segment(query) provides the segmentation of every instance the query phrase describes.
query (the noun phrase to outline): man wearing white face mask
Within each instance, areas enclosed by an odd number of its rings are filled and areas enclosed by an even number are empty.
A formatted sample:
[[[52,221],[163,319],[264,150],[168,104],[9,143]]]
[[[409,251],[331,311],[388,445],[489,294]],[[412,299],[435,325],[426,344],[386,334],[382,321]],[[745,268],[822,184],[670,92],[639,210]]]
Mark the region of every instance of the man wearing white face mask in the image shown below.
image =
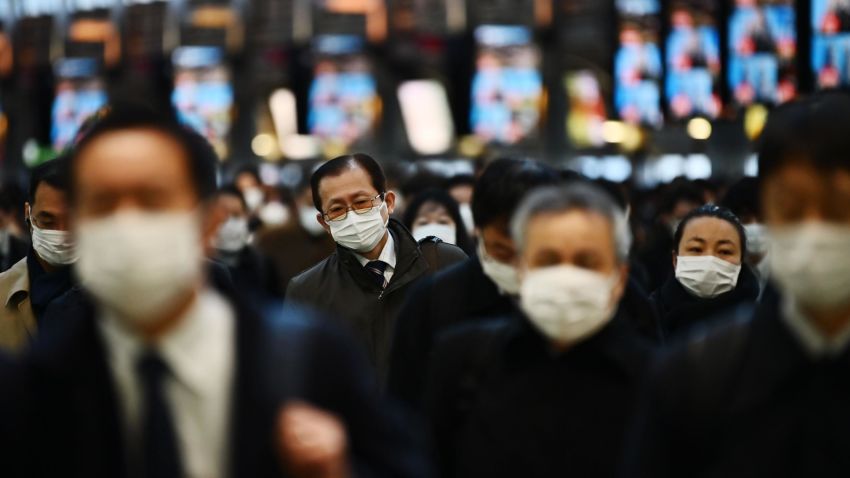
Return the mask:
[[[336,252],[318,264],[292,279],[286,293],[286,300],[311,306],[328,313],[353,329],[365,347],[382,383],[386,380],[389,363],[389,350],[396,319],[409,291],[417,282],[431,274],[466,258],[462,250],[450,244],[430,242],[420,245],[400,222],[390,218],[395,206],[395,193],[387,190],[384,172],[374,159],[364,153],[335,158],[319,167],[310,178],[317,219],[338,245]]]
[[[616,474],[637,393],[649,362],[650,350],[632,328],[621,303],[628,279],[628,254],[631,238],[624,214],[603,191],[589,185],[541,189],[524,200],[512,222],[512,234],[518,248],[521,280],[519,320],[505,320],[459,328],[449,332],[435,350],[428,387],[428,411],[442,476],[473,477],[548,477],[555,476],[608,477]]]
[[[214,198],[217,158],[209,144],[195,132],[145,107],[117,105],[99,113],[74,147],[71,162],[72,227],[80,250],[76,270],[85,294],[23,358],[19,370],[23,377],[21,430],[15,430],[15,450],[4,450],[4,463],[24,463],[25,476],[182,478],[259,477],[421,476],[420,456],[403,431],[384,411],[387,405],[376,396],[366,360],[350,339],[313,314],[290,307],[262,314],[225,284],[205,271],[204,260],[221,221],[210,201]]]
[[[421,408],[429,358],[436,338],[444,329],[469,321],[479,322],[493,317],[509,315],[514,309],[519,284],[516,266],[516,248],[509,231],[510,219],[524,197],[535,188],[557,184],[559,180],[557,173],[545,164],[523,159],[499,159],[488,165],[476,182],[472,200],[478,237],[477,254],[437,275],[426,280],[413,292],[400,315],[393,343],[389,387],[391,393],[414,409]]]
[[[850,97],[842,93],[821,93],[783,105],[771,113],[759,143],[760,200],[771,244],[770,257],[771,281],[759,305],[730,314],[728,323],[683,345],[663,360],[645,398],[640,428],[635,431],[631,464],[622,476],[662,478],[688,476],[838,477],[850,474],[848,426],[850,422],[850,241],[850,134]]]
[[[234,285],[244,296],[260,303],[275,298],[282,298],[283,294],[273,263],[250,244],[249,216],[246,202],[237,188],[230,186],[218,189],[215,202],[216,213],[221,215],[221,224],[213,241],[214,259],[226,266],[231,276]]]
[[[0,312],[0,347],[9,351],[19,351],[35,338],[45,311],[50,304],[71,289],[73,282],[69,266],[76,260],[76,251],[68,231],[68,209],[66,160],[63,156],[37,167],[32,171],[28,201],[24,211],[32,238],[32,246],[26,258],[22,259],[10,269],[0,275],[0,298],[3,302]]]
[[[744,228],[736,216],[725,208],[713,205],[706,205],[692,211],[682,219],[674,235],[673,266],[675,273],[649,298],[660,321],[661,330],[666,339],[684,336],[698,326],[710,326],[727,312],[738,307],[756,304],[760,290],[758,280],[744,260],[747,255],[748,245]]]

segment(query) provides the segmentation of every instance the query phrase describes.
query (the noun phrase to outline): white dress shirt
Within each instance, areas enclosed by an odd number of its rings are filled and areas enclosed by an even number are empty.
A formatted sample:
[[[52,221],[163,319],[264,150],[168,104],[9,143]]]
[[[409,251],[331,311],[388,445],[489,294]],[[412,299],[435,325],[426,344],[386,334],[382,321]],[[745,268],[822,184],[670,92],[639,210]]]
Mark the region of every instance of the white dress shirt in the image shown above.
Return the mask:
[[[394,274],[397,258],[394,239],[391,232],[387,231],[387,240],[377,260],[381,261],[388,264],[383,274],[386,281],[389,285]],[[355,253],[355,256],[360,264],[364,267],[371,261],[362,255]]]
[[[228,475],[230,407],[235,365],[235,314],[227,301],[215,292],[205,290],[179,324],[152,346],[169,367],[169,375],[164,384],[164,394],[170,408],[185,477],[198,478],[220,478]],[[115,382],[129,449],[130,466],[138,465],[132,457],[138,457],[141,437],[142,392],[135,365],[148,346],[124,326],[118,318],[106,314],[97,322],[106,346],[110,368]]]
[[[840,355],[850,343],[850,327],[847,327],[834,337],[825,337],[805,316],[792,298],[786,296],[783,301],[781,314],[783,319],[790,329],[792,333],[799,341],[810,357],[817,359],[823,357],[834,357]]]

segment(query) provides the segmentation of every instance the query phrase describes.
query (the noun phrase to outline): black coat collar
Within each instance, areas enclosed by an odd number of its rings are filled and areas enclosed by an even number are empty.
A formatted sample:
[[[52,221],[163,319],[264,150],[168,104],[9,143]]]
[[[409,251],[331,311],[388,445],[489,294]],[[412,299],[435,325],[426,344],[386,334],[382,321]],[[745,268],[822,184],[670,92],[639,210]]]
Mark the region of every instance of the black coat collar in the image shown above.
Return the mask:
[[[732,308],[743,303],[754,303],[758,298],[760,291],[758,279],[747,265],[741,268],[739,279],[735,289],[712,299],[701,299],[688,292],[674,276],[670,276],[659,291],[660,307],[660,320],[665,330],[670,331],[684,330],[702,319],[707,318],[726,309]],[[685,318],[689,318],[689,323],[675,323]]]
[[[467,270],[467,274],[464,279],[468,288],[468,293],[465,300],[465,306],[470,313],[469,315],[475,315],[495,309],[503,310],[506,308],[516,308],[514,300],[509,297],[502,294],[496,285],[484,272],[481,264],[480,259],[477,255],[473,255],[463,263],[463,267]]]
[[[408,230],[398,221],[391,218],[388,222],[388,231],[392,236],[395,244],[397,261],[392,279],[385,292],[388,293],[400,288],[416,279],[428,270],[428,264],[421,258],[422,254],[418,244]],[[354,251],[337,244],[337,254],[343,267],[348,270],[358,283],[363,287],[378,290],[373,278],[358,261]]]

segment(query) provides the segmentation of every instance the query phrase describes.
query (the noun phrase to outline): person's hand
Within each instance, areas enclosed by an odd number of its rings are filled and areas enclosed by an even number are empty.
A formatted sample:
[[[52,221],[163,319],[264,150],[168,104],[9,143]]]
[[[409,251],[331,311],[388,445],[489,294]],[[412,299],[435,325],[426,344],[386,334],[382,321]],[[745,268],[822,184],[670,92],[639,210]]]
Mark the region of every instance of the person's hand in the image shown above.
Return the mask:
[[[346,431],[342,422],[333,415],[302,402],[290,402],[282,407],[278,416],[277,433],[279,441],[279,451],[282,461],[289,472],[297,478],[348,478],[350,474],[347,452],[348,448]]]

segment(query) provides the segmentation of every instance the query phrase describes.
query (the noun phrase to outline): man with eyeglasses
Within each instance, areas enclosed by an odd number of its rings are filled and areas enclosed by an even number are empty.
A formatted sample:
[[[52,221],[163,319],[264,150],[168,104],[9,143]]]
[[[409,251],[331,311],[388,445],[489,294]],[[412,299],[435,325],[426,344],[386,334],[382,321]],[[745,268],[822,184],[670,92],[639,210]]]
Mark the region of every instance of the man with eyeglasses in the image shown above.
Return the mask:
[[[390,217],[394,210],[396,199],[394,192],[387,190],[384,172],[374,159],[364,154],[353,154],[332,159],[316,170],[311,179],[313,201],[318,212],[315,218],[337,243],[337,250],[323,261],[292,279],[287,289],[286,299],[322,310],[351,327],[365,346],[371,361],[377,371],[382,385],[385,381],[389,364],[389,352],[394,323],[408,292],[419,280],[445,267],[465,259],[465,254],[456,246],[428,239],[418,244],[406,228]]]
[[[41,319],[49,304],[69,290],[73,284],[70,266],[76,259],[76,252],[68,231],[68,210],[66,160],[61,157],[37,167],[32,171],[27,202],[24,212],[33,243],[26,257],[0,275],[0,348],[13,353],[21,351],[35,338],[37,330],[43,326]]]

